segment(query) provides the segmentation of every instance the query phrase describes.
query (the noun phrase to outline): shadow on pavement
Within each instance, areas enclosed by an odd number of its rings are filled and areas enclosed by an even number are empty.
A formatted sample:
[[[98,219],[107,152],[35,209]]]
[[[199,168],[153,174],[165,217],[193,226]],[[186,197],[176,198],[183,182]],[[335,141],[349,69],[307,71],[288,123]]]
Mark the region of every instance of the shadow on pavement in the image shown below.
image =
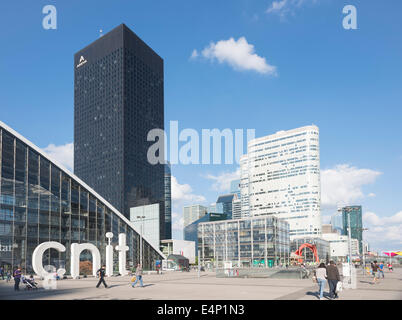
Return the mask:
[[[8,292],[4,290],[0,296],[0,300],[26,300],[41,299],[45,299],[50,297],[54,297],[58,295],[63,294],[77,293],[77,291],[85,290],[88,288],[82,288],[62,289],[48,290],[42,288],[33,291],[29,291],[23,290],[17,291],[11,290]]]
[[[319,293],[317,292],[313,292],[310,291],[306,292],[306,295],[313,296],[317,298],[318,300],[319,298]],[[330,299],[330,295],[329,294],[324,292],[323,295],[324,298],[329,299]]]
[[[153,286],[155,284],[144,284],[143,286],[144,288],[149,286]],[[136,288],[141,288],[141,286],[135,286],[137,287],[133,287]]]

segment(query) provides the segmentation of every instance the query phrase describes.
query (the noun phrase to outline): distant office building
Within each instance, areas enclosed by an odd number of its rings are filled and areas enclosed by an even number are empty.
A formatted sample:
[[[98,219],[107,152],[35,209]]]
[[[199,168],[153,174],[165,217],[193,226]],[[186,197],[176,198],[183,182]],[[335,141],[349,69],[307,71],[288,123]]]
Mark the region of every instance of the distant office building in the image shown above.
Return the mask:
[[[361,251],[360,250],[360,242],[356,239],[352,238],[351,240],[351,244],[352,256],[359,256]]]
[[[153,204],[149,205],[130,208],[130,221],[137,230],[155,247],[159,248],[160,242],[160,230],[163,226],[160,221],[159,211],[160,212],[159,204]]]
[[[347,257],[349,254],[348,241],[348,237],[337,233],[324,233],[323,231],[322,238],[330,243],[330,258],[335,261],[343,261],[341,262],[347,261]]]
[[[314,237],[308,237],[304,238],[298,238],[291,241],[291,252],[295,252],[301,245],[305,243],[312,244],[316,245],[318,257],[321,262],[329,263],[330,259],[330,242],[322,238]],[[302,257],[305,262],[315,262],[314,255],[310,249],[306,248],[303,250]]]
[[[334,231],[331,224],[322,224],[322,234],[329,233],[337,233],[337,232],[335,229]]]
[[[362,255],[363,253],[366,254],[370,251],[370,246],[368,242],[364,241],[363,242],[363,248]]]
[[[163,254],[167,257],[172,254],[181,255],[187,258],[188,259],[190,264],[194,264],[196,255],[195,254],[196,249],[194,241],[178,240],[174,239],[170,239],[168,240],[161,240],[161,250]]]
[[[164,129],[164,70],[162,58],[125,25],[121,24],[75,54],[74,59],[74,173],[95,190],[128,218],[130,213],[130,208],[138,206],[159,203],[160,213],[160,221],[164,225],[165,214],[164,177],[164,164],[152,164],[148,161],[147,152],[153,141],[146,141],[149,131],[156,128]],[[160,238],[164,239],[165,227],[160,230]]]
[[[171,239],[172,237],[172,232],[171,211],[171,167],[169,161],[165,166],[165,219],[165,239]]]
[[[203,216],[190,224],[184,227],[184,240],[189,241],[194,241],[195,243],[195,254],[198,255],[197,249],[198,247],[198,225],[203,222],[226,220],[227,218],[225,214],[212,213],[208,213]]]
[[[219,204],[221,203],[223,206],[223,213],[226,214],[227,218],[228,219],[232,219],[232,203],[233,199],[237,199],[237,195],[235,194],[225,194],[227,195],[223,195],[219,196],[216,203]]]
[[[241,210],[241,200],[234,197],[232,201],[232,219],[240,219],[242,217]]]
[[[218,213],[223,214],[224,212],[223,203],[215,203],[208,206],[207,211],[209,213]]]
[[[319,128],[313,125],[286,131],[280,131],[275,134],[249,141],[247,157],[241,157],[241,189],[242,202],[248,207],[250,216],[274,215],[289,222],[291,239],[309,237],[317,237],[321,236],[320,193],[320,167],[319,144]],[[248,193],[248,201],[242,200]]]
[[[241,181],[242,180],[239,179],[231,181],[230,188],[230,193],[232,194],[236,194],[238,199],[242,198],[241,197],[240,186]]]
[[[245,218],[250,216],[249,209],[249,190],[248,163],[248,155],[244,155],[240,157],[241,178],[240,181],[240,190],[241,208],[241,212],[242,218]]]
[[[184,226],[185,227],[190,224],[207,214],[207,207],[200,205],[189,205],[191,206],[186,206],[183,208]]]
[[[282,264],[289,264],[290,254],[289,224],[285,221],[272,216],[265,216],[251,217],[242,219],[200,223],[198,227],[198,249],[200,253],[200,258],[201,264],[205,266],[224,267],[224,263],[230,262],[232,266],[241,267],[247,267],[258,266],[271,267]]]
[[[129,249],[126,254],[126,268],[130,269],[140,262],[140,230],[132,226],[128,219],[83,181],[45,154],[42,150],[0,121],[0,241],[1,245],[0,260],[0,266],[11,273],[18,265],[24,270],[24,274],[33,274],[32,257],[35,248],[40,244],[50,241],[56,241],[67,247],[63,253],[56,250],[46,250],[43,256],[43,265],[52,265],[58,268],[64,268],[70,275],[71,247],[72,243],[90,243],[98,247],[101,257],[101,263],[105,264],[105,248],[108,243],[106,232],[112,232],[111,246],[118,246],[118,238],[120,233],[126,234],[126,242]],[[159,250],[159,246],[154,246],[145,235],[143,241],[143,264],[145,269],[155,269],[155,261],[167,258]],[[91,254],[87,251],[83,251],[80,259],[91,260]]]
[[[344,229],[343,225],[342,212],[338,212],[331,216],[331,223],[332,229],[337,231],[338,233],[343,234],[343,229]]]
[[[350,216],[351,230],[351,237],[358,240],[359,244],[359,252],[363,252],[363,235],[362,212],[362,206],[348,206],[341,208],[343,225],[343,230],[342,235],[348,235],[348,216]]]

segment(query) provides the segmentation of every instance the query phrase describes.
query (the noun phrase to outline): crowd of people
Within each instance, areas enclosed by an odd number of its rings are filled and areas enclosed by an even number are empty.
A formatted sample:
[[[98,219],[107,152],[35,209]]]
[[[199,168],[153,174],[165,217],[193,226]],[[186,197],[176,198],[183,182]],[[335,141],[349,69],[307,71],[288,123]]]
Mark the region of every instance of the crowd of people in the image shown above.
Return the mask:
[[[314,282],[317,282],[319,291],[318,290],[319,299],[323,300],[324,291],[326,283],[328,282],[329,290],[329,298],[334,299],[338,298],[338,292],[341,286],[342,286],[339,271],[334,261],[330,261],[329,265],[325,265],[325,263],[320,263],[317,269],[315,270],[313,278]],[[385,265],[383,260],[379,264],[377,261],[373,261],[370,265],[370,267],[366,266],[367,273],[373,277],[372,284],[378,284],[380,279],[385,277],[384,273]],[[387,263],[386,265],[389,271],[389,272],[393,272],[393,268],[391,263]]]
[[[2,280],[5,280],[4,277],[6,276],[6,282],[10,282],[12,278],[14,281],[14,290],[16,291],[20,291],[20,287],[21,283],[25,285],[25,289],[37,289],[38,287],[33,275],[30,275],[30,278],[26,277],[20,267],[17,267],[12,273],[9,271],[5,272],[3,268],[4,267],[0,267],[0,276]]]

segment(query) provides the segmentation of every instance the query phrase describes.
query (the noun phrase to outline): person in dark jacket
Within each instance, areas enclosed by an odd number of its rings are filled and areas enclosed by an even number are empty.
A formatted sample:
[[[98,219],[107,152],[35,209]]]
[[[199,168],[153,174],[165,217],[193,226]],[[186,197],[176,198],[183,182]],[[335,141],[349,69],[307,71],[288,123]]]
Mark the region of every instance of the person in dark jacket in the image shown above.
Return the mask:
[[[19,291],[19,285],[21,280],[22,272],[20,268],[21,267],[17,267],[17,268],[13,273],[13,277],[15,282],[14,289],[15,291]]]
[[[102,266],[97,272],[97,274],[99,277],[100,278],[98,284],[97,283],[96,288],[99,288],[100,284],[103,283],[106,289],[108,287],[104,279],[105,275],[105,266]]]
[[[338,294],[336,293],[336,289],[338,281],[341,281],[338,269],[335,263],[331,260],[329,265],[327,267],[327,279],[329,287],[329,292],[330,298],[338,298]]]

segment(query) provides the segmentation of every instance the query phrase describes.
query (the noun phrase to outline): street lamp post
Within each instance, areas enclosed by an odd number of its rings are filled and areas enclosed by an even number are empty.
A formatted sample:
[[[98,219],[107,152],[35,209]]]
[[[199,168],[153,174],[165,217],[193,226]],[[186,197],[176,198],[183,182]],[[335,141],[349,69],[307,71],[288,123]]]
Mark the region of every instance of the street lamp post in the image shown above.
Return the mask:
[[[363,243],[362,248],[362,252],[363,268],[363,277],[365,274],[365,264],[366,266],[365,259],[365,247],[364,243]],[[361,228],[361,230],[362,232],[368,230],[368,228]],[[363,240],[361,241],[363,242]]]
[[[141,223],[140,232],[140,262],[142,268],[143,266],[143,256],[142,252],[143,242],[142,233],[143,235],[143,222],[145,218],[145,216],[143,215],[141,216],[137,216],[137,219],[140,219]]]

